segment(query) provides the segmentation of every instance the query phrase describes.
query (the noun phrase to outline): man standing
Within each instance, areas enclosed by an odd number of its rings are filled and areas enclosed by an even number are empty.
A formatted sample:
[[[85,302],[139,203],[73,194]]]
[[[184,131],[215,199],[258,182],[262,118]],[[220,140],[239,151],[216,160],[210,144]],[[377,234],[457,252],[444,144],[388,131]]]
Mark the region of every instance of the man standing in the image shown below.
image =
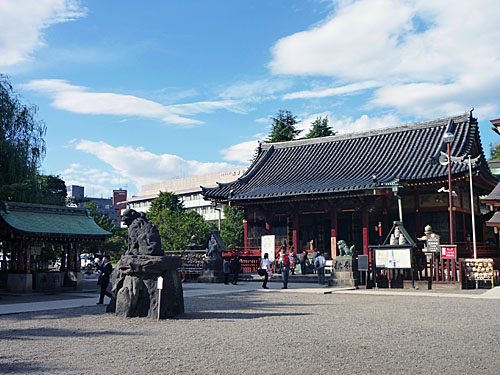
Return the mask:
[[[233,285],[237,285],[238,278],[240,271],[241,266],[240,263],[239,256],[236,254],[232,262],[231,266],[233,274],[233,278],[232,283]]]
[[[98,280],[98,285],[100,285],[100,296],[98,304],[103,304],[105,295],[112,299],[112,294],[106,290],[109,284],[111,274],[113,270],[112,266],[109,262],[109,257],[106,255],[103,256],[102,264],[98,267],[98,271],[100,274]]]
[[[227,285],[229,284],[230,266],[230,263],[228,259],[224,257],[223,266],[224,280],[224,284]]]
[[[326,261],[321,251],[320,251],[314,261],[315,268],[317,269],[318,278],[318,282],[319,284],[324,285],[325,281],[325,269]]]
[[[289,255],[285,252],[281,252],[281,256],[279,262],[281,265],[281,270],[283,282],[283,286],[282,289],[287,289],[289,275],[290,267],[290,259]]]

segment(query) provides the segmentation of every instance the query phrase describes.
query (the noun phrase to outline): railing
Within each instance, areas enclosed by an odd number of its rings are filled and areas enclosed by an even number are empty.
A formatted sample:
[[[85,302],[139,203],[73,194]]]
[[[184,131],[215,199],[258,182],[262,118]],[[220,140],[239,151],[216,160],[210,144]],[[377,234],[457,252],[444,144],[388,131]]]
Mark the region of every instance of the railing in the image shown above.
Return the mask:
[[[478,258],[495,258],[500,257],[500,252],[498,246],[494,244],[490,244],[482,242],[476,243],[477,255]],[[473,243],[469,241],[465,242],[457,242],[457,248],[458,256],[461,258],[472,258],[474,255]]]

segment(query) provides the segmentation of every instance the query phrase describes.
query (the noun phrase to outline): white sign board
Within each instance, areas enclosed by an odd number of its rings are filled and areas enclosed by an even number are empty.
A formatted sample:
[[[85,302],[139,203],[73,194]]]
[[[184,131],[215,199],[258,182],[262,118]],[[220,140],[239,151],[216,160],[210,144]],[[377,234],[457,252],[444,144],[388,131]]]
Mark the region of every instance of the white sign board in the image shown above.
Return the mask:
[[[411,248],[404,248],[402,249],[375,249],[375,260],[377,268],[386,268],[390,269],[403,268],[411,268]]]
[[[163,278],[162,276],[158,276],[157,283],[157,288],[158,290],[162,290],[163,288]]]
[[[275,235],[267,235],[261,237],[261,257],[263,258],[265,253],[268,253],[269,259],[270,262],[274,262],[275,258]]]

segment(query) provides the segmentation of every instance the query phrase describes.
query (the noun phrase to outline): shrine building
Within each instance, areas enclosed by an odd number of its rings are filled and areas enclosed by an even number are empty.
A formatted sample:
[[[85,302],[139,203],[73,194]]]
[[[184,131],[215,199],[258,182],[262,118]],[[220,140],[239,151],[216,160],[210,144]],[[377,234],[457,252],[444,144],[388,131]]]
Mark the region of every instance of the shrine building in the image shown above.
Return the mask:
[[[344,240],[349,246],[354,244],[358,254],[368,254],[369,246],[383,242],[394,221],[402,220],[406,229],[414,239],[423,235],[425,226],[430,225],[441,237],[441,243],[450,243],[450,205],[452,214],[453,242],[458,245],[458,257],[469,257],[472,253],[471,207],[468,164],[451,162],[452,203],[448,199],[448,174],[447,155],[448,146],[443,137],[447,133],[451,157],[479,157],[473,167],[473,187],[476,229],[478,244],[478,256],[500,257],[498,244],[486,244],[485,218],[481,215],[479,197],[488,194],[499,181],[491,172],[486,161],[480,139],[478,123],[470,111],[460,115],[364,132],[259,145],[254,161],[244,175],[232,182],[219,184],[214,188],[201,188],[205,199],[243,208],[245,213],[244,230],[245,250],[260,248],[262,235],[275,234],[277,247],[285,241],[289,246],[293,245],[297,251],[317,249],[335,256],[338,240]]]
[[[83,241],[102,241],[112,235],[96,224],[85,208],[75,208],[62,206],[46,205],[12,202],[0,202],[0,249],[2,253],[2,260],[0,266],[0,275],[2,284],[6,284],[8,290],[14,292],[28,292],[33,289],[40,290],[50,290],[59,289],[65,286],[77,287],[81,280],[79,243]],[[60,257],[60,267],[56,270],[49,270],[47,253]]]

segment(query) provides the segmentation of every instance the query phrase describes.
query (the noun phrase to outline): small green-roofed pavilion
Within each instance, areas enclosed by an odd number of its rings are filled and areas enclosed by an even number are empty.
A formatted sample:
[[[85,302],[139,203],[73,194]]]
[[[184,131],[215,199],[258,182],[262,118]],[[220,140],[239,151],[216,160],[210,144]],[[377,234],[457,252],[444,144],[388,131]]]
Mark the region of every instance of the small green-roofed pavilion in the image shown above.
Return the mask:
[[[44,205],[13,202],[3,202],[0,211],[2,236],[9,232],[11,236],[35,237],[39,238],[41,237],[54,239],[57,238],[68,238],[89,240],[94,239],[104,239],[112,234],[99,227],[89,215],[87,209],[60,206]]]
[[[79,243],[85,241],[103,241],[113,234],[97,225],[86,209],[82,208],[48,205],[0,201],[0,246],[2,253],[2,272],[7,271],[7,288],[14,292],[28,292],[33,289],[58,289],[64,286],[78,286],[81,280]],[[60,258],[60,270],[53,270],[37,267],[40,262],[40,250],[47,247],[57,251]]]

